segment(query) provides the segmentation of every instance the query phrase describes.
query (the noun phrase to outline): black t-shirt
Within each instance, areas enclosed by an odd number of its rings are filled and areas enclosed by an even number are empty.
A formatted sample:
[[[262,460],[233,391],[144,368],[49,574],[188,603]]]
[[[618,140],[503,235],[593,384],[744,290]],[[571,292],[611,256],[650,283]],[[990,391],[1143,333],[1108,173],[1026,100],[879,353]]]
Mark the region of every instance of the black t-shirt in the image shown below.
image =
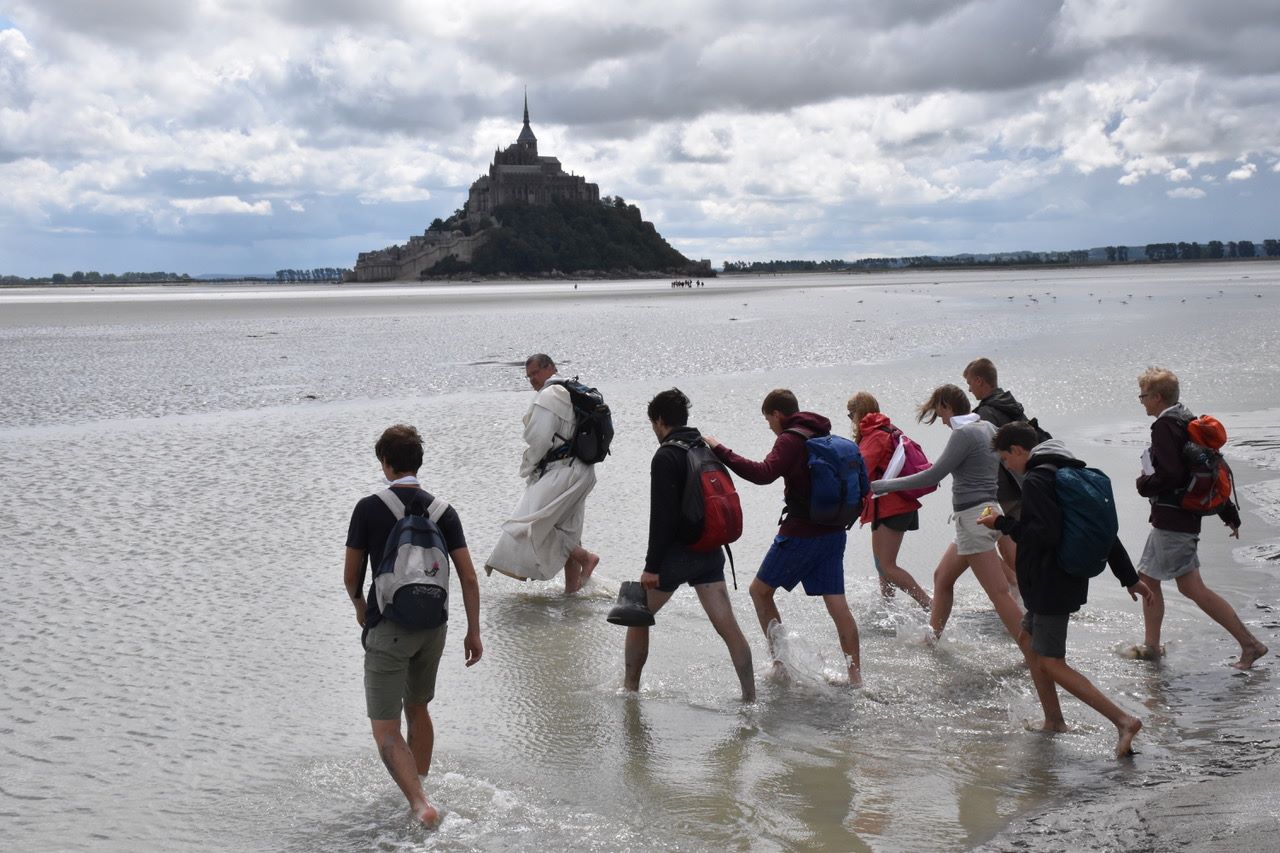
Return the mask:
[[[359,500],[353,511],[346,540],[346,547],[366,552],[366,566],[371,570],[367,573],[372,578],[372,569],[382,558],[386,541],[397,519],[377,493]],[[467,547],[460,517],[451,505],[439,519],[438,525],[450,552]],[[430,493],[413,486],[392,486],[392,490],[407,507],[414,501],[421,501],[424,509],[435,499]],[[366,629],[373,627],[382,617],[371,579],[366,599]],[[358,585],[364,586],[364,569]]]

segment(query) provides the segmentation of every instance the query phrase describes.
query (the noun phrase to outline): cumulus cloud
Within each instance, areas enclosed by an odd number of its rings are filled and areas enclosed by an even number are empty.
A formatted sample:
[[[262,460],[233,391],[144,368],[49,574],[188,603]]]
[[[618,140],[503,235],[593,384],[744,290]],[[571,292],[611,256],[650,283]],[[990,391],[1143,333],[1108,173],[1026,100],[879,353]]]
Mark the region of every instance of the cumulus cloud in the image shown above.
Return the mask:
[[[825,0],[690,0],[676,17],[658,0],[562,0],[513,15],[509,3],[428,4],[423,0],[209,0],[200,4],[152,0],[10,0],[0,45],[0,221],[19,247],[25,228],[78,228],[123,234],[212,235],[253,246],[307,232],[335,246],[354,233],[381,245],[421,231],[426,222],[461,205],[468,185],[518,132],[525,85],[541,147],[609,193],[633,199],[679,249],[686,239],[704,256],[873,254],[884,245],[959,252],[995,236],[1021,246],[1045,233],[1071,247],[1086,243],[1109,216],[1118,228],[1153,221],[1145,206],[1167,186],[1227,175],[1213,195],[1179,185],[1167,197],[1206,199],[1194,208],[1240,218],[1253,208],[1231,202],[1245,179],[1275,183],[1280,170],[1280,11],[1271,0],[1210,5],[1159,0]],[[1107,235],[1106,243],[1166,238],[1145,233]],[[42,272],[60,255],[23,260]],[[1053,219],[1053,232],[1028,226]]]
[[[1257,166],[1251,162],[1246,162],[1227,174],[1227,179],[1234,181],[1242,181],[1247,180],[1253,177],[1257,171]]]

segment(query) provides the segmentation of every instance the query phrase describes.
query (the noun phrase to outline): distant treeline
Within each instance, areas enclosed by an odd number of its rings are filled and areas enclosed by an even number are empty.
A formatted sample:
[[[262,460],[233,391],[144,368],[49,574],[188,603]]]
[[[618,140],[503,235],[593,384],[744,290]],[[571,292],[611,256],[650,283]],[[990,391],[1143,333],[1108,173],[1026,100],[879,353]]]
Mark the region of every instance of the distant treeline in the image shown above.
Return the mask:
[[[477,248],[470,263],[464,263],[451,254],[426,272],[424,276],[470,273],[489,275],[504,274],[573,273],[584,271],[630,270],[641,271],[682,270],[691,262],[667,243],[650,223],[643,221],[638,208],[617,197],[605,199],[602,203],[558,199],[547,205],[507,204],[494,209],[492,218],[501,224],[490,229],[491,235],[485,243]]]
[[[351,272],[351,269],[325,267],[327,268],[301,269],[287,269],[277,270],[275,275],[277,281],[284,282],[315,281],[342,281],[345,275]]]
[[[972,266],[1070,265],[1086,264],[1268,258],[1280,258],[1280,239],[1264,239],[1260,246],[1251,240],[1165,243],[1154,243],[1143,246],[1108,246],[1095,249],[1058,252],[1022,252],[881,258],[866,258],[854,261],[836,259],[821,261],[792,260],[782,261],[725,261],[724,268],[725,273],[765,273],[843,271],[885,269]]]
[[[71,274],[55,273],[50,276],[26,278],[8,275],[0,276],[0,285],[41,284],[75,284],[159,282],[190,281],[190,275],[171,272],[127,272],[120,274],[76,271]]]

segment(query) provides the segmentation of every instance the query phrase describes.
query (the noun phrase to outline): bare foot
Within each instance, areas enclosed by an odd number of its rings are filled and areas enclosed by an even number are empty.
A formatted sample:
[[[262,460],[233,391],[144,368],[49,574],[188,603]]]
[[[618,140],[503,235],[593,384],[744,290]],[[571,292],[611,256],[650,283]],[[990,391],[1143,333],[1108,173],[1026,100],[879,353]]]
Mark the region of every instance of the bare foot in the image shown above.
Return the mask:
[[[1142,727],[1142,721],[1135,717],[1129,716],[1118,726],[1119,734],[1115,754],[1118,759],[1133,754],[1132,741]]]
[[[1269,651],[1268,647],[1259,641],[1255,641],[1251,647],[1242,650],[1241,658],[1230,665],[1233,667],[1240,670],[1245,670],[1251,668],[1254,662],[1263,656]]]
[[[437,829],[441,821],[441,817],[437,809],[428,802],[424,801],[420,807],[413,809],[414,817],[426,827],[429,829]]]
[[[772,663],[771,676],[776,681],[784,683],[790,681],[790,675],[783,661],[775,659]]]
[[[585,583],[590,578],[600,561],[599,555],[588,551],[588,559],[582,565],[581,583]]]
[[[863,685],[860,670],[860,668],[855,665],[849,665],[848,670],[849,686],[856,688],[861,688]]]
[[[1165,650],[1163,646],[1155,647],[1141,644],[1130,647],[1129,652],[1135,660],[1140,660],[1155,661],[1160,659],[1164,656]]]
[[[895,588],[886,580],[882,578],[879,583],[880,587],[880,592],[883,598],[887,599],[895,597]]]
[[[932,601],[928,595],[922,593],[920,598],[915,599],[918,603],[926,612],[931,609]]]
[[[1071,731],[1065,720],[1055,721],[1045,719],[1041,726],[1040,731],[1048,733],[1065,733]]]

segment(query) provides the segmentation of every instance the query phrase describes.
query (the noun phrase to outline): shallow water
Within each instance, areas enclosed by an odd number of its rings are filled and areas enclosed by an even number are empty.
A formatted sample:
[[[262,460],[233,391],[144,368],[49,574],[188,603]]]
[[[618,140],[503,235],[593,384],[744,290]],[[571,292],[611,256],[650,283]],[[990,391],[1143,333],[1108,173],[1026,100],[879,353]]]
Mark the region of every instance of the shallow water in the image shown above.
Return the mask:
[[[1137,405],[1135,375],[1151,362],[1176,369],[1192,409],[1217,413],[1229,427],[1247,523],[1238,544],[1209,522],[1201,545],[1205,578],[1278,651],[1280,333],[1274,323],[1280,269],[1260,263],[1115,270],[1027,271],[717,280],[703,290],[671,291],[665,283],[336,289],[186,288],[0,293],[0,536],[13,592],[0,603],[0,827],[15,850],[769,849],[964,850],[987,840],[1017,816],[1080,795],[1125,798],[1154,785],[1252,765],[1276,749],[1277,695],[1269,660],[1247,675],[1223,666],[1237,651],[1228,636],[1168,589],[1168,660],[1157,666],[1123,656],[1142,634],[1139,610],[1105,575],[1069,636],[1072,662],[1146,722],[1134,761],[1114,762],[1109,724],[1070,698],[1063,703],[1076,732],[1050,739],[1027,730],[1040,717],[1028,676],[976,583],[962,579],[952,622],[937,649],[923,645],[924,616],[904,599],[880,600],[865,530],[851,535],[846,564],[849,598],[862,632],[865,690],[843,685],[835,634],[817,602],[780,594],[793,682],[773,681],[745,587],[771,538],[782,488],[741,485],[748,530],[735,550],[741,588],[731,597],[754,650],[760,701],[741,706],[726,653],[687,590],[661,612],[640,696],[620,693],[622,632],[603,621],[619,581],[636,577],[643,555],[652,435],[642,412],[649,396],[675,383],[694,399],[693,422],[745,454],[761,457],[772,442],[757,405],[768,389],[785,384],[844,429],[844,398],[863,387],[933,455],[944,445],[946,428],[912,425],[912,406],[979,354],[996,360],[1004,382],[1051,431],[1116,480],[1124,540],[1136,557],[1146,532],[1146,506],[1128,487],[1149,423]],[[519,419],[530,398],[519,364],[540,349],[606,392],[620,431],[588,509],[587,544],[604,559],[587,593],[567,600],[551,585],[482,578],[483,662],[464,670],[459,629],[451,639],[433,708],[438,742],[427,792],[449,812],[438,834],[415,829],[372,747],[363,710],[358,632],[341,586],[341,553],[350,506],[380,485],[371,443],[389,422],[412,421],[429,439],[424,480],[459,508],[476,561],[483,561],[518,494]],[[907,536],[901,562],[925,582],[950,533],[946,495],[926,499],[921,531]]]

